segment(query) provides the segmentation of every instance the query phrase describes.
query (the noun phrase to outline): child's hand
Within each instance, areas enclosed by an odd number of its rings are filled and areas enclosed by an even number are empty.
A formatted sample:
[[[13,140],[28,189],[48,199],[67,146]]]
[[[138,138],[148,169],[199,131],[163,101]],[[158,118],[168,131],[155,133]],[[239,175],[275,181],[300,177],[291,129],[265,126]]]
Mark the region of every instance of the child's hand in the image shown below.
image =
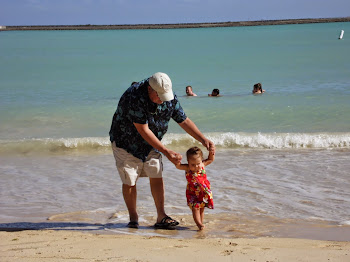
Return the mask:
[[[181,154],[178,154],[177,157],[179,164],[181,162],[182,158],[183,158]]]
[[[174,164],[176,165],[177,162],[182,160],[182,155],[172,150],[169,150],[169,149],[164,153],[167,158]]]
[[[209,152],[213,155],[215,155],[216,147],[215,149],[215,144],[214,143],[210,143],[209,146]]]
[[[207,139],[202,143],[203,145],[204,146],[205,146],[209,152],[213,155],[215,155],[215,144],[211,141]]]
[[[186,172],[188,168],[188,164],[182,164],[181,162],[182,158],[182,155],[180,155],[181,157],[178,158],[176,162],[174,162],[176,168],[180,170],[186,170]]]
[[[175,163],[176,167],[177,166],[181,164],[182,156],[183,155],[178,155],[177,157],[177,161]]]

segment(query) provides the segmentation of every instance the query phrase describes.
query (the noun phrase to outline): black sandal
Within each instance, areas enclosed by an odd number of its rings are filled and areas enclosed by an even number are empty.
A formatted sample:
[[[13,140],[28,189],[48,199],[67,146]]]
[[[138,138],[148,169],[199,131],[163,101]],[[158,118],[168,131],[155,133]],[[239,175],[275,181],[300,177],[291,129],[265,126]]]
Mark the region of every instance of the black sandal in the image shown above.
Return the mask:
[[[134,221],[130,221],[127,226],[127,227],[132,228],[138,229],[139,227],[139,226],[138,222]]]
[[[165,219],[167,219],[171,220],[171,223],[176,226],[179,225],[179,222],[174,219],[170,218],[172,217],[166,216]]]
[[[154,227],[157,229],[166,229],[171,230],[175,229],[178,224],[179,226],[179,222],[175,220],[168,216],[165,216],[161,221],[161,222],[155,224]]]

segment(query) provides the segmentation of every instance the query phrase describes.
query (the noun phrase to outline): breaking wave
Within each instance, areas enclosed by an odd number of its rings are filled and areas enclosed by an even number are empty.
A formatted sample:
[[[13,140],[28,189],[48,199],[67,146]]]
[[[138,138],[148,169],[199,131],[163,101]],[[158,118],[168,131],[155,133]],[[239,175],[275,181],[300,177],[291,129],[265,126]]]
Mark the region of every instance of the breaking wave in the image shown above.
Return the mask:
[[[263,149],[314,149],[350,148],[350,133],[232,133],[228,133],[207,133],[206,136],[215,143],[217,148],[222,149],[252,148]],[[110,142],[108,137],[85,137],[83,138],[68,138],[52,139],[54,138],[38,139],[8,140],[0,140],[0,154],[17,153],[21,154],[34,153],[43,153],[88,152],[92,152],[110,150]],[[162,141],[165,145],[175,149],[187,148],[198,143],[195,139],[186,134],[167,134]]]

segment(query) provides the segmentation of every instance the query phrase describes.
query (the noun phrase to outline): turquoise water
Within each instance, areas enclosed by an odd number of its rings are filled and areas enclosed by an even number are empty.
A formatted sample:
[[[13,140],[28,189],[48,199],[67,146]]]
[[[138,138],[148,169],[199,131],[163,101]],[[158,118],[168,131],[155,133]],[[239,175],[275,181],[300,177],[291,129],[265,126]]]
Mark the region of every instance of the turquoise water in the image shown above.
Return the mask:
[[[224,214],[225,225],[216,220],[210,232],[215,235],[216,229],[223,228],[228,235],[235,231],[228,227],[234,214],[244,220],[242,214],[265,216],[264,228],[274,224],[268,219],[299,219],[303,221],[324,221],[332,225],[348,226],[349,222],[350,114],[350,23],[319,24],[195,29],[96,31],[44,31],[0,32],[0,186],[0,222],[45,221],[46,217],[60,214],[68,221],[78,220],[77,214],[90,214],[90,220],[96,222],[96,216],[102,214],[104,222],[126,223],[128,219],[121,196],[121,185],[110,150],[108,134],[112,117],[120,97],[133,81],[140,81],[159,71],[167,73],[172,79],[174,90],[187,114],[208,137],[214,141],[218,149],[216,160],[208,168],[208,176],[211,181],[216,205],[213,214]],[[190,212],[184,201],[185,180],[169,161],[164,159],[164,172],[168,212],[180,218]],[[169,131],[163,140],[164,144],[183,154],[195,141],[185,134],[175,123],[171,123]],[[147,180],[139,180],[139,196],[140,218],[145,223],[152,224],[155,211]],[[266,92],[262,95],[251,95],[253,84],[261,82]],[[192,85],[197,97],[185,97],[186,85]],[[222,97],[207,97],[213,88],[220,88]],[[341,29],[345,31],[343,40],[337,40]],[[117,214],[114,220],[108,219],[111,212]],[[74,216],[66,212],[77,212]]]
[[[112,116],[120,96],[132,81],[139,81],[158,71],[167,72],[172,79],[175,91],[179,97],[185,95],[185,85],[192,85],[199,98],[179,98],[187,113],[204,132],[246,132],[250,133],[291,132],[309,133],[316,132],[348,132],[350,128],[350,102],[350,44],[345,32],[350,31],[350,23],[318,24],[248,27],[196,29],[100,31],[67,31],[1,32],[0,51],[1,57],[0,70],[1,120],[0,139],[106,137]],[[260,81],[267,92],[261,96],[251,96],[252,85]],[[206,97],[213,88],[219,88],[223,97],[216,99]],[[181,130],[175,125],[171,125],[170,133],[177,133]],[[344,40],[337,40],[341,29],[345,30]]]

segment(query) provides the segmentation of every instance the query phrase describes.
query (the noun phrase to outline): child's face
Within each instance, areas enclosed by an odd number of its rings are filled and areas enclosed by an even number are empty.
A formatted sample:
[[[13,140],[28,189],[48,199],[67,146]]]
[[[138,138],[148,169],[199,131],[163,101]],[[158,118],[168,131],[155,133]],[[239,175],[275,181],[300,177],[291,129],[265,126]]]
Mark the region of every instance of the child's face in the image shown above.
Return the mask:
[[[191,156],[188,158],[188,162],[189,168],[192,172],[197,172],[201,170],[203,165],[202,161],[202,157],[199,155],[193,155],[195,156]]]

